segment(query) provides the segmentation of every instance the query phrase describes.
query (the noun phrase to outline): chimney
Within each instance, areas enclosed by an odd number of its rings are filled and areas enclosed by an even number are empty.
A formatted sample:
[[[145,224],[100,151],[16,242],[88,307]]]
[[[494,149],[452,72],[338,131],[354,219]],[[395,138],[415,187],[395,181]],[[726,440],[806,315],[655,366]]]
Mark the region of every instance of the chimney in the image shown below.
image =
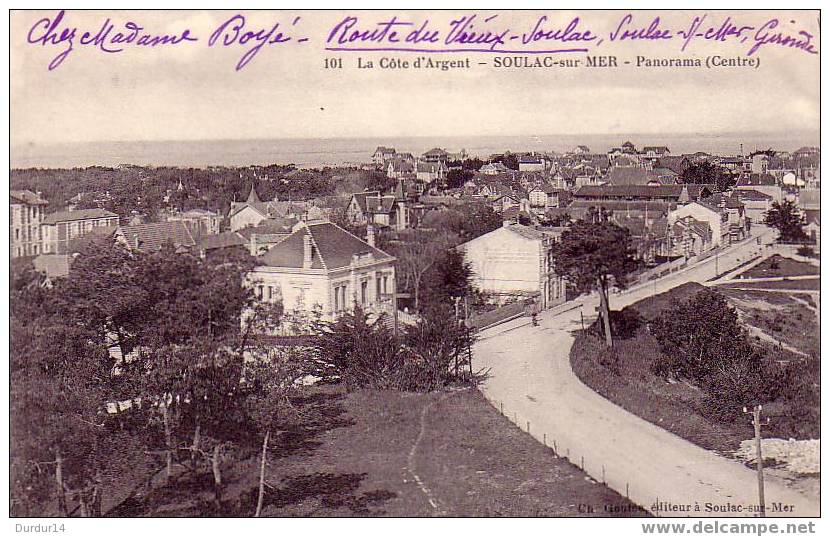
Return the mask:
[[[253,256],[257,256],[258,252],[257,251],[257,247],[256,234],[252,233],[250,238],[249,247],[250,255]]]
[[[304,250],[303,261],[303,268],[307,269],[311,268],[313,259],[313,251],[312,238],[307,232],[303,237],[303,246]]]
[[[375,231],[374,227],[370,224],[368,225],[367,226],[367,242],[371,247],[375,247]]]

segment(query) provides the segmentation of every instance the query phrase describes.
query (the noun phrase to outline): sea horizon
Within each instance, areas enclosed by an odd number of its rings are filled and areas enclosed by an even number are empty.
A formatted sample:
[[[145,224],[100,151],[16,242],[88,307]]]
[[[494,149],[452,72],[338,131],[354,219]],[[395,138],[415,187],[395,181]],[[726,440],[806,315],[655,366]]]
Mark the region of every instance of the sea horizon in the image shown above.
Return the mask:
[[[94,166],[113,167],[126,164],[141,166],[195,168],[218,166],[237,167],[276,164],[293,164],[302,168],[368,164],[377,146],[395,147],[398,152],[408,152],[418,155],[434,147],[440,147],[452,152],[466,150],[469,155],[485,159],[492,154],[508,151],[517,152],[563,153],[579,145],[587,145],[593,153],[603,153],[630,140],[636,147],[666,145],[674,155],[700,151],[721,155],[739,155],[742,147],[744,154],[757,150],[795,151],[798,147],[819,145],[820,131],[801,130],[784,133],[754,132],[711,133],[617,133],[573,135],[569,134],[448,136],[300,138],[279,138],[80,142],[12,144],[10,148],[10,169],[44,168],[53,169],[80,168]]]

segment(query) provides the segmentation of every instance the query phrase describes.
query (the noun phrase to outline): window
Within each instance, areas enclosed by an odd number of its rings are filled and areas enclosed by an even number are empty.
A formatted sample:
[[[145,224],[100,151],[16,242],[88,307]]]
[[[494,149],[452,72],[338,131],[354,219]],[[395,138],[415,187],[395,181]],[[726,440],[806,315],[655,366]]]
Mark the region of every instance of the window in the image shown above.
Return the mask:
[[[388,275],[383,274],[383,293],[385,294],[389,292],[388,283]]]
[[[270,301],[272,300],[273,296],[273,287],[269,285],[267,288],[267,300]]]
[[[262,285],[258,285],[256,289],[256,293],[258,298],[261,299],[263,298],[263,287]]]
[[[368,281],[362,281],[361,284],[361,288],[360,295],[361,305],[365,306],[367,301],[367,297]]]
[[[334,287],[334,294],[333,299],[334,297],[333,311],[337,312],[338,311],[340,310],[339,299],[339,287]]]
[[[382,293],[382,280],[381,276],[377,276],[376,279],[376,301],[380,301]]]

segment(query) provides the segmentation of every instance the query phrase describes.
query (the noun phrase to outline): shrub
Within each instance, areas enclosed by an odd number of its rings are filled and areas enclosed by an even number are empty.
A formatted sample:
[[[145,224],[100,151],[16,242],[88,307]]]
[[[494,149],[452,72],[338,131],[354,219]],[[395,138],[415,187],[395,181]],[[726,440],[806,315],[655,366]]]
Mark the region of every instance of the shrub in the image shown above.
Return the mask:
[[[797,254],[804,257],[813,257],[815,254],[813,248],[806,245],[801,245],[797,250]]]
[[[666,377],[675,376],[692,380],[705,392],[706,398],[700,413],[717,421],[732,422],[742,414],[742,408],[775,400],[794,382],[761,348],[755,347],[739,323],[735,310],[728,305],[724,297],[715,291],[705,290],[667,312],[652,323],[652,331],[661,347],[662,355],[650,366],[654,373]]]
[[[315,347],[321,360],[331,365],[341,380],[350,388],[366,387],[385,388],[398,388],[400,380],[399,376],[403,365],[403,356],[393,333],[385,325],[382,318],[371,320],[361,308],[357,307],[353,313],[346,313],[333,323],[320,322],[316,327],[316,336]]]
[[[611,311],[611,324],[612,334],[619,339],[629,339],[634,336],[643,323],[643,318],[637,311],[631,308],[624,308],[622,311]]]
[[[689,300],[663,312],[661,316],[651,322],[651,331],[657,340],[666,362],[657,366],[657,370],[671,371],[676,376],[699,382],[709,375],[719,364],[720,359],[733,354],[731,350],[746,337],[743,330],[739,325],[736,311],[728,305],[724,296],[716,291],[706,289],[695,294]]]

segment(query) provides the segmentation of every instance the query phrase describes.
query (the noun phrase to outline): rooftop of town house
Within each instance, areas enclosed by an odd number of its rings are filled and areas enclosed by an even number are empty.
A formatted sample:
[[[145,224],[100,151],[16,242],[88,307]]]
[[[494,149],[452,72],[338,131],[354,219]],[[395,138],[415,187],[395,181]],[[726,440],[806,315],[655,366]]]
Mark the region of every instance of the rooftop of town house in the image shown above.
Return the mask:
[[[358,237],[330,222],[309,222],[299,228],[281,242],[270,248],[261,258],[262,264],[267,267],[290,268],[303,268],[305,249],[305,237],[310,237],[312,248],[312,269],[321,269],[332,270],[349,266],[352,262],[353,256],[363,254],[371,253],[375,260],[395,260],[392,256],[370,245]]]

